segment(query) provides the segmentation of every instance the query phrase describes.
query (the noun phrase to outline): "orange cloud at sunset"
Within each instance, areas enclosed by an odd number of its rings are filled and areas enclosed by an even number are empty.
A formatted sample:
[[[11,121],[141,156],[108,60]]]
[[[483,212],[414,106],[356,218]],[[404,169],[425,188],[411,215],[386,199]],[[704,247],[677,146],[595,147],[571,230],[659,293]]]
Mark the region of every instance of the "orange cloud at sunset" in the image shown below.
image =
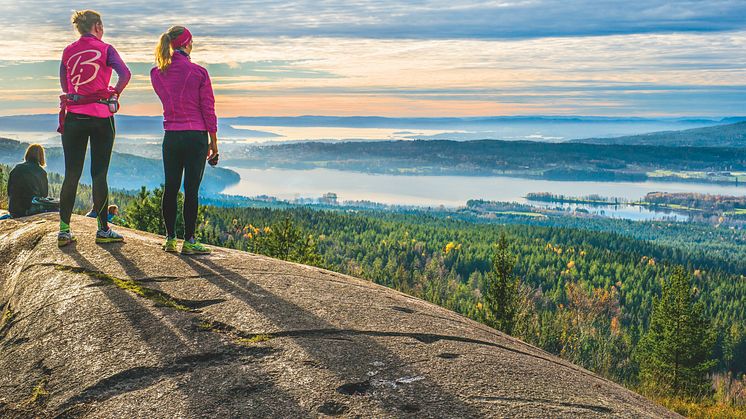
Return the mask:
[[[392,97],[303,95],[299,96],[255,97],[231,96],[216,96],[216,107],[219,114],[226,117],[251,115],[280,116],[305,115],[305,114],[350,116],[359,115],[402,116],[456,116],[528,114],[546,112],[550,110],[535,105],[515,104],[504,104],[480,101],[418,100]],[[125,109],[127,114],[136,115],[152,115],[161,113],[160,103],[148,103],[129,106]]]

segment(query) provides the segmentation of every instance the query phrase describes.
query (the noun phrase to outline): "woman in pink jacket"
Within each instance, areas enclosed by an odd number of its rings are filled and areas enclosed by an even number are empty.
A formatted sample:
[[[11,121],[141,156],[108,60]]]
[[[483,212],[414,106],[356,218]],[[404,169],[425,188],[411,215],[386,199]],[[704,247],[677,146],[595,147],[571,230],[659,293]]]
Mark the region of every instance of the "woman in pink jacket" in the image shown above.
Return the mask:
[[[60,66],[60,84],[64,93],[61,98],[60,128],[65,164],[65,174],[60,196],[60,230],[57,243],[61,247],[76,241],[70,230],[70,221],[78,185],[82,172],[87,148],[90,140],[92,189],[94,207],[98,212],[98,230],[96,236],[96,243],[122,242],[124,238],[109,228],[107,221],[108,193],[107,175],[115,136],[115,127],[113,114],[118,108],[117,98],[130,80],[131,74],[114,47],[102,41],[104,28],[100,13],[91,10],[77,11],[72,16],[72,24],[82,36],[64,49]],[[113,88],[109,86],[112,70],[118,74],[118,84]]]
[[[165,177],[165,184],[162,202],[162,211],[168,236],[163,247],[167,252],[177,252],[175,227],[177,212],[177,196],[183,179],[185,193],[183,210],[185,227],[185,239],[181,250],[181,254],[209,254],[211,250],[195,240],[194,234],[198,210],[198,193],[207,160],[216,165],[218,156],[217,135],[217,119],[214,107],[215,102],[209,74],[205,68],[191,62],[192,36],[187,28],[180,26],[174,26],[162,34],[155,51],[156,66],[150,71],[151,83],[163,106],[165,135],[162,147]]]

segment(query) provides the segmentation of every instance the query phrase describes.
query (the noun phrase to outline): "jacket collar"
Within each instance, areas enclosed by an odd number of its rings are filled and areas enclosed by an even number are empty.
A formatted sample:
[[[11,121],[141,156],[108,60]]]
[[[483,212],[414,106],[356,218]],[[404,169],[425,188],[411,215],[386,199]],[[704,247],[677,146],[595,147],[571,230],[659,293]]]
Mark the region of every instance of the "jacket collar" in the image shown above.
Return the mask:
[[[177,57],[186,58],[187,60],[191,60],[190,55],[188,54],[184,51],[180,49],[176,49],[174,52],[173,57]]]

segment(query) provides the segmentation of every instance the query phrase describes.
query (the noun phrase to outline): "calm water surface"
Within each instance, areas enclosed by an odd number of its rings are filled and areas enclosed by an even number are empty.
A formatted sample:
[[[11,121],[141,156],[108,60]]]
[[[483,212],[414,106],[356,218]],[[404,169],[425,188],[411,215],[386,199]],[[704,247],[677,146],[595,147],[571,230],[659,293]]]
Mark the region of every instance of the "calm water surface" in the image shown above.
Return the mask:
[[[248,196],[267,195],[289,200],[297,198],[316,198],[328,192],[337,192],[339,201],[366,200],[389,204],[456,207],[465,205],[467,200],[472,199],[526,203],[524,196],[531,192],[547,192],[569,196],[585,196],[593,194],[630,200],[638,200],[653,191],[670,192],[691,192],[732,195],[746,195],[746,187],[668,182],[593,182],[540,180],[503,177],[441,176],[411,176],[379,175],[324,169],[301,170],[279,169],[250,169],[230,168],[241,175],[241,182],[226,189],[225,194]],[[599,208],[573,205],[594,213],[623,218],[639,219],[660,218],[667,215],[653,212],[643,208],[624,206]],[[531,203],[546,207],[547,203]],[[560,204],[550,204],[554,208]]]

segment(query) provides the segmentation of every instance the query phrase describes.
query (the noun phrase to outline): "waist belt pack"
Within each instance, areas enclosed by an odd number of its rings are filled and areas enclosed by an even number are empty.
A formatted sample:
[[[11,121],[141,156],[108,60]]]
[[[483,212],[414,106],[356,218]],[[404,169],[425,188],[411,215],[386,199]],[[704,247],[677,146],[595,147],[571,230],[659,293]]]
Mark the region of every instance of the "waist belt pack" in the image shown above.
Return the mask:
[[[76,94],[67,94],[60,96],[61,100],[64,96],[66,100],[66,106],[73,105],[79,105],[93,103],[99,103],[107,105],[110,112],[115,114],[119,109],[120,105],[116,93],[112,93],[111,95],[106,98],[99,98],[99,96],[84,96]]]
[[[64,94],[59,96],[60,102],[59,122],[57,132],[61,134],[64,133],[64,122],[67,111],[67,107],[71,105],[81,105],[93,103],[99,103],[107,105],[109,111],[113,114],[117,112],[120,108],[120,106],[117,93],[111,88],[109,88],[87,96],[76,94]]]

